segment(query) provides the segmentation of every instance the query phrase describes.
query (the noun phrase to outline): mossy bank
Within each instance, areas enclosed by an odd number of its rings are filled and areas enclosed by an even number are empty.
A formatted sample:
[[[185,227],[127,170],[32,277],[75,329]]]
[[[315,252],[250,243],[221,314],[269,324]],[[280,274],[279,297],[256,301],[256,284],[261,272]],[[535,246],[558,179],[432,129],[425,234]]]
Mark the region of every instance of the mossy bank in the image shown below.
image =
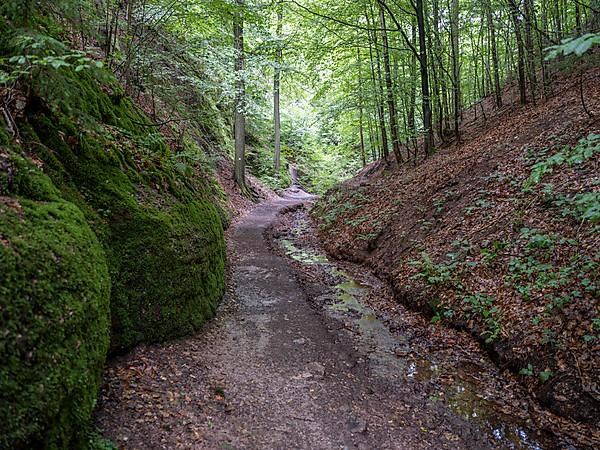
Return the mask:
[[[82,448],[86,439],[87,428],[107,351],[124,351],[141,342],[155,342],[188,334],[199,328],[214,312],[224,289],[224,264],[223,215],[213,198],[210,177],[199,168],[191,174],[178,170],[175,156],[147,117],[134,105],[108,71],[93,64],[69,64],[70,49],[48,35],[28,33],[25,39],[2,23],[1,54],[6,55],[32,55],[38,58],[62,58],[67,64],[60,66],[30,64],[27,77],[2,91],[5,98],[19,99],[7,104],[15,123],[0,119],[0,402],[0,448]]]

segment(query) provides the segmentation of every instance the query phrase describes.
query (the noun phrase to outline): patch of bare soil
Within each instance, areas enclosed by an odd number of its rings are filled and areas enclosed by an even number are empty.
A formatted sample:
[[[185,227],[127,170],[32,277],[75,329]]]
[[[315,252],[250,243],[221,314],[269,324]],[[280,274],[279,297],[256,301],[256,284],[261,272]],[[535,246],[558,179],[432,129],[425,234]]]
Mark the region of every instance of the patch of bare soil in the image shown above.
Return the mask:
[[[415,310],[426,312],[434,320],[476,336],[502,368],[510,369],[547,409],[571,420],[572,426],[594,437],[596,448],[600,443],[597,432],[600,425],[600,347],[599,242],[598,225],[582,216],[574,205],[587,194],[588,200],[599,194],[598,153],[593,151],[584,161],[556,165],[536,183],[526,187],[534,165],[573,146],[592,133],[600,133],[598,119],[588,117],[580,104],[578,84],[568,77],[556,82],[559,94],[539,104],[522,107],[512,104],[484,120],[472,121],[464,127],[462,144],[453,144],[417,166],[390,167],[379,165],[365,169],[359,176],[326,195],[314,209],[326,251],[335,257],[368,265],[393,289],[394,299],[388,299],[387,310],[397,308],[397,300]],[[584,73],[587,108],[600,114],[600,68]]]

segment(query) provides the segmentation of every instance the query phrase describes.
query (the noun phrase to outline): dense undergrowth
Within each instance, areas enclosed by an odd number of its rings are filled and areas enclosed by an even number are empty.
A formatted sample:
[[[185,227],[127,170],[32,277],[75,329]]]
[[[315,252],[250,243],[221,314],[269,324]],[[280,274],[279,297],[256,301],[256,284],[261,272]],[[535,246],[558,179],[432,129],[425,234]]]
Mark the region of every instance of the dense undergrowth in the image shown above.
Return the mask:
[[[110,345],[111,351],[124,351],[141,342],[155,342],[191,333],[213,315],[223,292],[225,258],[223,231],[227,218],[221,207],[224,197],[198,159],[181,159],[141,109],[133,103],[111,73],[93,59],[71,49],[45,27],[23,31],[1,19],[0,53],[19,70],[9,74],[16,76],[0,90],[5,105],[9,105],[11,121],[0,119],[0,289],[2,322],[0,334],[0,404],[0,448],[83,448],[87,443],[89,419],[94,406],[101,370]],[[191,155],[203,154],[197,143],[189,138],[179,150]]]
[[[321,235],[329,252],[339,257],[368,263],[380,276],[390,282],[398,300],[429,315],[432,321],[466,330],[476,336],[502,366],[510,368],[552,412],[594,425],[600,417],[600,400],[597,395],[598,355],[600,340],[600,292],[598,238],[600,216],[597,171],[600,152],[600,139],[598,125],[582,111],[575,89],[566,86],[561,94],[536,107],[513,109],[492,119],[492,123],[472,125],[461,147],[452,146],[416,168],[403,167],[398,170],[376,170],[374,175],[363,175],[330,191],[317,205],[313,212],[321,224]],[[600,103],[599,92],[590,85],[586,100],[597,110]],[[594,80],[598,75],[597,68],[587,73],[588,80]]]

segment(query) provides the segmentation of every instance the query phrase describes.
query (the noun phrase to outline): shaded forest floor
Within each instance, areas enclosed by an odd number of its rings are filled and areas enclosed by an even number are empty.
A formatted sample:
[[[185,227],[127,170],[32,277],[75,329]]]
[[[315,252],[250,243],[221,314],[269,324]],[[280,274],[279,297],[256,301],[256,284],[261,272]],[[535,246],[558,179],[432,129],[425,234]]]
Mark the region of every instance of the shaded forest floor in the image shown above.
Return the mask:
[[[418,166],[384,167],[376,164],[366,168],[358,176],[326,194],[314,210],[325,249],[332,256],[366,265],[391,287],[395,298],[381,307],[392,315],[403,305],[426,314],[431,320],[469,333],[476,337],[501,368],[511,371],[545,408],[572,421],[571,425],[597,434],[600,423],[600,332],[598,200],[600,185],[598,166],[600,124],[600,69],[591,69],[583,74],[586,107],[596,114],[590,118],[582,108],[577,77],[567,77],[557,80],[553,97],[536,105],[520,106],[510,101],[510,91],[505,96],[506,106],[483,120],[480,113],[476,121],[473,110],[466,114],[461,144],[451,144]],[[491,99],[485,100],[486,109],[491,110]]]
[[[216,319],[197,335],[168,344],[139,347],[128,355],[117,357],[108,364],[96,414],[96,425],[121,448],[348,448],[353,449],[390,448],[489,449],[498,448],[575,448],[588,438],[575,429],[560,429],[554,417],[540,410],[513,378],[499,371],[466,333],[444,332],[408,309],[398,308],[393,316],[380,311],[380,305],[393,300],[387,286],[355,264],[336,264],[326,257],[303,203],[306,199],[290,198],[265,202],[240,219],[228,232],[230,264],[229,289]]]

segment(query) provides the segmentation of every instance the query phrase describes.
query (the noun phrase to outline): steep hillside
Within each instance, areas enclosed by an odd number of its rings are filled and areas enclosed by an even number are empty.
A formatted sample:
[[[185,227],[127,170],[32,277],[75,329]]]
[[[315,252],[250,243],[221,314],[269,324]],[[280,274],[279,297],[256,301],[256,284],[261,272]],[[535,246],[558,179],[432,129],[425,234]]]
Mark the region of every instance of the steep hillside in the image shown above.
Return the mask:
[[[576,420],[597,425],[600,418],[600,398],[598,394],[600,374],[600,311],[598,235],[600,183],[598,176],[600,133],[597,117],[589,118],[581,106],[578,85],[569,77],[557,82],[557,95],[537,106],[507,106],[495,116],[473,122],[473,110],[467,115],[462,144],[449,146],[416,167],[391,168],[373,165],[348,182],[328,192],[313,211],[321,225],[321,236],[328,251],[334,256],[367,264],[392,285],[397,300],[415,309],[426,312],[434,322],[470,331],[496,358],[499,364],[521,375],[522,383],[534,390],[539,400],[554,412]],[[587,109],[600,114],[600,70],[594,69],[584,74]]]

